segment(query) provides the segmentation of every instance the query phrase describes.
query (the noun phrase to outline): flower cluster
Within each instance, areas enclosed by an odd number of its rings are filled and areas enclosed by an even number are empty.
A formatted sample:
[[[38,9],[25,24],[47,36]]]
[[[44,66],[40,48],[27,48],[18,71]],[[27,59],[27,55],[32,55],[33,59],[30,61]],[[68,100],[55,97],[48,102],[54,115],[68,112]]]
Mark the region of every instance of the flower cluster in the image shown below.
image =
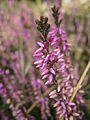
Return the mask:
[[[24,96],[23,95],[21,90],[17,90],[16,92],[15,87],[13,87],[13,85],[7,80],[9,79],[4,76],[6,75],[3,75],[4,79],[3,77],[3,81],[0,81],[0,93],[3,97],[4,100],[6,100],[6,103],[9,104],[9,107],[12,111],[13,117],[14,115],[16,119],[19,120],[19,119],[22,120],[28,120],[29,116],[26,114],[26,110],[24,106],[23,108],[22,105],[25,103],[21,102]],[[1,77],[4,72],[3,73],[3,70],[1,74],[1,70],[0,73]]]
[[[56,21],[58,20],[58,10],[55,6],[52,10],[53,12],[53,16],[56,17],[55,24],[56,22],[56,26],[52,28],[51,29],[47,36],[44,37],[43,33],[45,33],[45,30],[47,29],[43,29],[40,27],[39,32],[43,31],[41,35],[41,41],[37,42],[37,43],[39,47],[35,52],[34,55],[35,60],[34,64],[35,64],[37,69],[39,67],[42,78],[43,79],[45,80],[45,84],[48,85],[55,85],[55,89],[49,94],[50,98],[52,98],[55,102],[53,106],[56,108],[57,118],[57,119],[61,119],[64,115],[66,120],[67,120],[70,118],[75,119],[79,119],[83,118],[81,116],[82,111],[78,110],[77,104],[79,103],[77,102],[78,100],[80,104],[84,102],[82,98],[82,95],[79,94],[81,99],[82,100],[75,98],[74,102],[69,103],[69,101],[74,91],[76,78],[75,78],[73,70],[71,63],[70,56],[70,48],[71,44],[68,41],[67,35],[65,31],[62,30],[59,26],[60,22],[61,24],[61,19],[60,21]],[[38,27],[40,24],[45,25],[42,23],[46,23],[47,24],[46,18],[40,18],[40,21],[38,21]],[[43,38],[42,36],[43,34]]]

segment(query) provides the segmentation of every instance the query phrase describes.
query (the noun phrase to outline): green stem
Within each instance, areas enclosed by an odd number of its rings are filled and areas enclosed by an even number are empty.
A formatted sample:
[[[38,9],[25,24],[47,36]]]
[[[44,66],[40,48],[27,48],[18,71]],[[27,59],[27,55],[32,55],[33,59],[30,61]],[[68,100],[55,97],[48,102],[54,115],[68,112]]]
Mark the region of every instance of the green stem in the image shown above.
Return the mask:
[[[23,48],[23,39],[20,39],[19,43],[20,47],[20,60],[21,72],[22,79],[23,83],[22,87],[23,93],[25,88],[24,82],[25,76],[24,65],[24,61]]]

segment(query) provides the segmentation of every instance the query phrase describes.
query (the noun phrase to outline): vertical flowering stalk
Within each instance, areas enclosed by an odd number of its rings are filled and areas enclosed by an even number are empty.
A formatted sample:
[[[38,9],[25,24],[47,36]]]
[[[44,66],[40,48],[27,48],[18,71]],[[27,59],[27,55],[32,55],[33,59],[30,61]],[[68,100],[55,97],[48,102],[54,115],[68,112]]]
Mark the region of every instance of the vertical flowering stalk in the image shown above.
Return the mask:
[[[64,117],[65,115],[65,120],[72,119],[76,120],[77,119],[82,119],[82,112],[77,108],[78,104],[84,103],[83,98],[82,100],[82,95],[79,90],[79,92],[76,97],[73,103],[69,103],[69,100],[74,90],[75,86],[75,81],[77,84],[74,74],[73,69],[71,64],[70,53],[70,47],[71,45],[68,40],[66,32],[61,29],[60,25],[62,20],[60,19],[59,21],[59,8],[56,8],[55,5],[52,9],[53,14],[52,14],[55,20],[55,22],[56,26],[53,26],[49,32],[50,25],[46,22],[48,22],[48,19],[43,17],[40,18],[40,22],[38,19],[36,22],[38,31],[40,32],[40,39],[42,39],[38,42],[37,43],[39,47],[35,52],[34,55],[35,60],[34,64],[35,64],[37,69],[38,67],[43,80],[44,78],[46,86],[47,85],[54,85],[55,87],[55,88],[49,95],[54,101],[54,105],[52,105],[56,108],[57,118],[57,119],[61,119],[63,115]],[[79,93],[79,98],[78,96]]]

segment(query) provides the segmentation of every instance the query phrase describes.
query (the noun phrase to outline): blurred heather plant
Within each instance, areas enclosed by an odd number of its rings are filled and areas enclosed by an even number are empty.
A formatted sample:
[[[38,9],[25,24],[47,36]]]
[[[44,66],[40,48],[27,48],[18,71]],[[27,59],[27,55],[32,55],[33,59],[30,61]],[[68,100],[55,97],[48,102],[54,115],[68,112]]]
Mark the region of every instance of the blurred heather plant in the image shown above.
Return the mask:
[[[44,83],[40,78],[39,73],[35,70],[33,64],[32,66],[31,51],[32,53],[34,48],[31,47],[35,46],[34,41],[32,43],[32,40],[34,40],[36,35],[34,29],[34,17],[31,9],[27,6],[26,2],[23,2],[19,4],[16,1],[10,2],[11,1],[7,2],[8,7],[6,9],[0,8],[0,56],[0,102],[2,100],[3,108],[0,109],[0,119],[7,120],[13,119],[22,120],[33,120],[36,118],[26,113],[28,112],[26,110],[26,109],[28,105],[33,103],[34,101],[39,99],[43,96],[43,92],[47,90],[47,85],[46,87]],[[44,120],[49,120],[47,119],[52,117],[51,116],[49,105],[49,101],[48,97],[47,97],[40,99],[40,105],[39,103],[37,107],[41,110],[41,118]],[[3,105],[4,107],[5,106],[8,105],[6,111],[6,106],[4,109]],[[18,6],[18,9],[15,8]]]
[[[14,119],[14,118],[10,116],[14,115],[17,120],[22,120],[35,119],[31,116],[27,115],[25,105],[27,102],[32,100],[30,96],[31,96],[30,87],[31,89],[30,79],[27,75],[30,69],[30,57],[32,56],[27,56],[28,53],[29,55],[31,51],[31,47],[30,49],[29,46],[31,43],[31,39],[30,37],[33,32],[34,23],[29,20],[33,21],[33,17],[31,9],[29,9],[26,3],[22,3],[22,6],[20,6],[15,2],[16,3],[7,2],[7,6],[8,6],[6,9],[0,8],[0,95],[2,95],[2,98],[0,98],[0,101],[6,101],[7,104],[9,104],[9,108],[8,109],[10,108],[12,112],[12,115],[10,115],[7,111],[7,114],[5,114],[6,109],[2,110],[4,111],[0,110],[0,119],[2,120],[9,119],[7,120]],[[14,8],[18,5],[18,10]],[[7,115],[9,117],[4,117]],[[12,8],[11,6],[12,4]],[[25,62],[26,60],[26,64]],[[25,96],[26,94],[26,98]]]

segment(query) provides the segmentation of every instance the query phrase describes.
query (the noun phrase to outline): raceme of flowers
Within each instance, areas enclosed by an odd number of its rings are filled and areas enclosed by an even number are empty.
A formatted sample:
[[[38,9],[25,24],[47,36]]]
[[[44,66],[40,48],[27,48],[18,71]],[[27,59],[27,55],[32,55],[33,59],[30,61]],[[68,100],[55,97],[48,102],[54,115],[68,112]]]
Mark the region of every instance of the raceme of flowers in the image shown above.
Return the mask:
[[[77,97],[75,98],[73,102],[69,103],[69,101],[75,88],[77,82],[76,82],[77,80],[74,75],[74,71],[72,65],[71,66],[70,51],[70,47],[71,45],[68,40],[66,32],[62,30],[62,28],[55,26],[56,27],[52,27],[48,33],[47,38],[44,39],[45,34],[44,36],[45,31],[43,32],[39,29],[38,29],[41,33],[41,39],[37,44],[39,47],[35,52],[33,56],[34,56],[35,60],[34,64],[36,65],[36,68],[39,68],[41,76],[42,76],[42,80],[45,80],[45,85],[54,85],[55,87],[55,88],[51,93],[50,91],[49,97],[53,99],[54,101],[53,107],[57,108],[56,109],[57,119],[61,119],[64,115],[65,119],[65,120],[72,119],[76,120],[78,119],[82,119],[83,115],[83,112],[79,110],[77,106],[84,103],[84,101],[82,97],[82,91],[79,90],[79,93],[77,93]],[[41,24],[40,28],[42,26],[47,22],[45,17],[42,20],[42,16],[40,19],[41,20],[37,22],[38,26],[37,28],[39,28],[40,23]],[[45,19],[45,22],[44,20]]]

